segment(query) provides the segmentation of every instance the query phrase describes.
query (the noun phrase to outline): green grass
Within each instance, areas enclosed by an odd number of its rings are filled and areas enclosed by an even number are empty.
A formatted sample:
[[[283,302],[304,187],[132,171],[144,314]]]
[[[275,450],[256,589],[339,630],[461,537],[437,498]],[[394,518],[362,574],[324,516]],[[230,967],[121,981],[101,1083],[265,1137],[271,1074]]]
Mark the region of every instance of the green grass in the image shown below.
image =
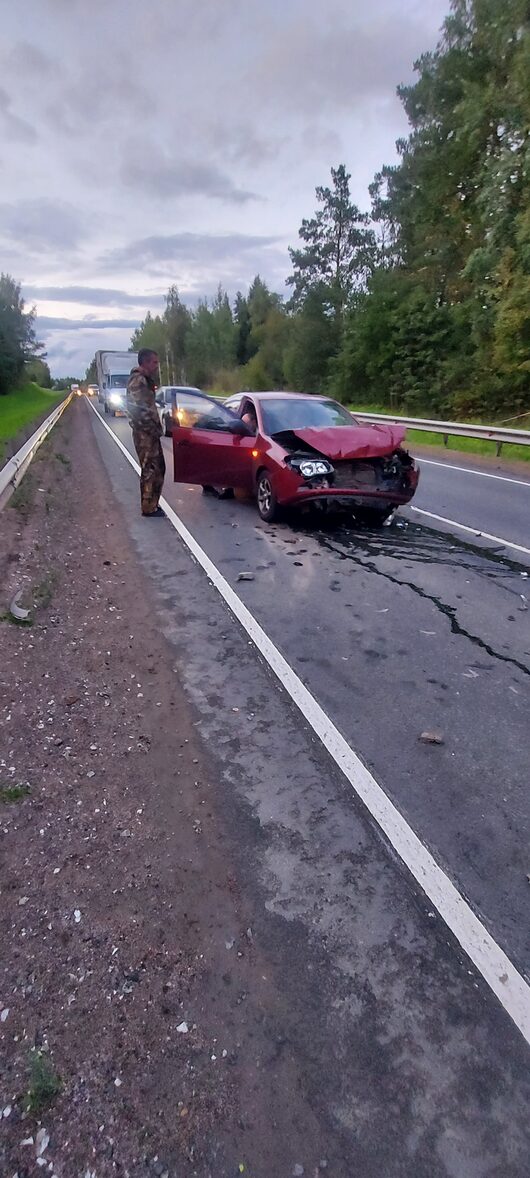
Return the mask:
[[[34,623],[32,618],[30,617],[26,619],[17,619],[9,611],[0,612],[0,622],[4,622],[24,628],[32,627]]]
[[[496,443],[478,439],[448,434],[448,449],[472,454],[496,457]],[[441,434],[407,428],[406,440],[409,445],[421,445],[444,446],[444,438]],[[530,461],[530,446],[503,444],[500,457],[504,459]],[[390,410],[387,406],[373,404],[365,405],[349,405],[349,410],[368,413],[389,414]],[[481,422],[475,421],[468,424],[493,424],[490,422]],[[402,414],[406,416],[421,416],[420,412],[412,414]]]
[[[54,591],[56,587],[58,578],[57,574],[54,570],[50,570],[38,584],[33,588],[33,598],[36,608],[46,608],[52,600]]]
[[[473,438],[449,435],[448,444],[448,449],[477,455],[496,456],[496,443],[477,438]],[[409,444],[414,445],[443,445],[443,435],[423,431],[408,429],[406,437]],[[503,443],[501,451],[500,458],[530,462],[530,446],[523,446]]]
[[[27,1112],[38,1116],[48,1107],[59,1094],[62,1088],[61,1080],[48,1057],[38,1050],[32,1050],[30,1060],[30,1079],[29,1086],[24,1103]]]
[[[7,804],[14,803],[29,795],[30,791],[29,785],[25,784],[16,784],[12,785],[0,786],[0,804]]]
[[[6,442],[12,439],[30,423],[48,415],[58,403],[64,399],[66,395],[65,391],[60,391],[43,389],[29,381],[21,385],[19,389],[4,396],[0,396],[0,459],[3,454]]]

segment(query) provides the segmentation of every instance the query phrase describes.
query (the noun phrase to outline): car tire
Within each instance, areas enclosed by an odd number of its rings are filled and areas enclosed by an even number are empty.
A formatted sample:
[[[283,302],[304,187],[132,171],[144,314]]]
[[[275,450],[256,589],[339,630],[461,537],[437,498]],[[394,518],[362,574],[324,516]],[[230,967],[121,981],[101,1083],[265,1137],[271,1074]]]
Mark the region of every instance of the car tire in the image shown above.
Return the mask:
[[[110,410],[110,414],[112,417],[116,417],[116,410],[112,409]]]
[[[109,410],[108,405],[106,401],[104,403],[104,412],[107,416],[109,412]]]
[[[273,485],[271,476],[267,470],[262,470],[258,477],[256,487],[257,506],[260,517],[264,522],[272,522],[279,517],[280,511]]]

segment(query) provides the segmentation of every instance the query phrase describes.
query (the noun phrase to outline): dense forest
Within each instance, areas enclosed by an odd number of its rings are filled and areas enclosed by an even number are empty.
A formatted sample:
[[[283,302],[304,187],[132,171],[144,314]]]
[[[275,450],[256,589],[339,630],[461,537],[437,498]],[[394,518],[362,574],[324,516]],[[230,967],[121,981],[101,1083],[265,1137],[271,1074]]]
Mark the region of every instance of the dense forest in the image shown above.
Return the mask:
[[[192,312],[181,303],[176,285],[169,290],[163,315],[148,314],[130,345],[152,344],[163,358],[163,379],[219,389],[282,387],[329,393],[348,403],[376,403],[398,409],[452,416],[514,414],[529,408],[530,382],[530,24],[527,0],[453,0],[438,46],[415,64],[416,82],[398,91],[410,125],[409,137],[398,142],[398,164],[382,167],[370,187],[371,209],[363,213],[352,203],[345,165],[332,169],[330,186],[316,189],[316,215],[301,223],[298,245],[289,251],[292,269],[286,299],[269,290],[259,276],[231,303],[221,286],[214,300],[202,300]]]

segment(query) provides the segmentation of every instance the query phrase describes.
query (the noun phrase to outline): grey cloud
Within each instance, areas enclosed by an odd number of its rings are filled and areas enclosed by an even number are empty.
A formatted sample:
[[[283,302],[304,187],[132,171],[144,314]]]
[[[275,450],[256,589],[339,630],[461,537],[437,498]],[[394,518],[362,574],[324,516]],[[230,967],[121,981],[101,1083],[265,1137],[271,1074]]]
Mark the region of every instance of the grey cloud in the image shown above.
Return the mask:
[[[276,159],[279,153],[289,143],[289,137],[282,132],[263,134],[256,130],[256,126],[249,121],[228,121],[210,116],[208,121],[197,126],[198,137],[207,145],[208,152],[214,152],[221,158],[235,164],[245,164],[253,166],[259,166]]]
[[[43,112],[46,124],[56,136],[58,132],[75,141],[97,127],[100,136],[108,127],[115,131],[119,113],[128,127],[132,114],[138,124],[143,114],[150,110],[153,104],[146,94],[130,82],[109,78],[103,87],[94,88],[93,77],[87,73],[68,81],[55,100],[46,105]],[[100,173],[100,180],[105,179],[106,173]],[[94,164],[92,159],[89,166],[92,171]]]
[[[22,143],[29,144],[35,143],[37,139],[37,135],[33,126],[11,110],[12,101],[8,93],[2,88],[0,88],[0,118],[2,119],[5,133],[11,139]]]
[[[256,199],[257,195],[236,186],[229,176],[213,165],[181,160],[171,159],[149,152],[146,158],[133,159],[126,162],[122,169],[122,178],[126,185],[141,190],[151,195],[166,197],[203,196],[240,204]]]
[[[411,79],[413,60],[433,47],[450,0],[370,0],[370,4],[341,0],[271,0],[271,4],[249,4],[247,0],[150,0],[24,0],[22,24],[19,3],[3,4],[0,82],[10,101],[0,99],[0,135],[6,143],[0,209],[2,266],[29,284],[26,289],[52,316],[71,312],[75,323],[87,312],[125,320],[164,305],[157,291],[175,281],[189,302],[213,290],[219,280],[233,293],[259,272],[278,291],[289,268],[287,242],[294,244],[302,216],[313,213],[315,185],[329,182],[329,167],[343,161],[352,175],[353,198],[364,208],[366,188],[376,168],[395,159],[394,140],[406,131],[406,119],[395,93],[397,83]],[[88,363],[96,346],[96,330],[85,326],[50,329],[50,358],[63,348]],[[103,341],[127,347],[129,328],[99,328]],[[267,203],[252,202],[249,190],[267,195]],[[145,169],[136,162],[144,144],[148,157]],[[131,291],[126,300],[117,288]]]
[[[37,320],[37,332],[53,331],[94,330],[99,331],[109,329],[124,329],[132,331],[138,326],[139,320],[121,319],[99,319],[88,316],[77,320],[66,317],[49,317],[38,315]]]
[[[143,294],[131,294],[123,290],[69,285],[65,286],[38,286],[24,284],[24,294],[28,299],[55,302],[77,303],[91,306],[114,307],[144,307],[163,302],[163,292],[147,292]]]
[[[153,93],[129,74],[125,67],[115,62],[112,72],[105,73],[104,86],[96,72],[96,79],[93,66],[77,71],[74,84],[67,86],[61,94],[60,105],[70,113],[71,125],[77,128],[83,124],[114,123],[118,111],[125,115],[129,123],[133,117],[135,121],[151,111],[154,105]],[[89,94],[90,101],[86,102]]]
[[[13,239],[28,248],[40,252],[47,252],[75,248],[87,234],[87,215],[79,213],[71,206],[45,199],[0,204],[0,235]]]
[[[95,337],[93,331],[88,331],[80,328],[76,331],[52,332],[46,342],[46,349],[49,363],[55,376],[75,373],[82,375],[94,357],[95,351],[100,347],[112,349],[125,350],[129,349],[131,330],[117,329],[102,329],[100,334]]]
[[[270,43],[247,80],[266,102],[282,108],[286,113],[329,110],[335,107],[351,110],[352,114],[379,94],[392,100],[398,82],[411,76],[414,58],[430,43],[428,19],[422,31],[420,13],[408,13],[397,6],[394,10],[360,17],[355,15],[355,9],[337,11],[337,19],[330,22],[325,30],[310,15],[302,27],[298,21],[283,27],[281,38]]]
[[[304,126],[300,132],[298,140],[305,155],[310,152],[320,152],[330,158],[340,158],[342,151],[342,144],[340,136],[335,129],[329,126],[325,127],[321,126],[316,123],[312,122]]]
[[[57,68],[56,64],[42,52],[41,48],[28,42],[19,42],[12,49],[7,61],[8,68],[19,77],[26,73],[43,77],[50,74]]]
[[[108,252],[102,260],[103,268],[107,270],[134,268],[143,268],[161,262],[168,264],[175,262],[186,263],[209,263],[232,259],[236,255],[265,250],[276,245],[279,241],[278,237],[239,234],[233,233],[213,235],[185,232],[179,234],[152,236],[144,238]]]

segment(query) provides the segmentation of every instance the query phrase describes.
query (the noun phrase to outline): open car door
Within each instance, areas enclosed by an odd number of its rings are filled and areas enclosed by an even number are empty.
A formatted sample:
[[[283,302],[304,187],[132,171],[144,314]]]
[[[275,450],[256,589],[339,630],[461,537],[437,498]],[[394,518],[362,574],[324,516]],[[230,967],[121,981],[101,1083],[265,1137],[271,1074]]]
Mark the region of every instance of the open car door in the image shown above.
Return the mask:
[[[255,445],[255,438],[238,416],[215,400],[204,395],[177,390],[174,404],[172,436],[173,440],[174,481],[183,483],[230,487],[252,490],[252,450]]]

